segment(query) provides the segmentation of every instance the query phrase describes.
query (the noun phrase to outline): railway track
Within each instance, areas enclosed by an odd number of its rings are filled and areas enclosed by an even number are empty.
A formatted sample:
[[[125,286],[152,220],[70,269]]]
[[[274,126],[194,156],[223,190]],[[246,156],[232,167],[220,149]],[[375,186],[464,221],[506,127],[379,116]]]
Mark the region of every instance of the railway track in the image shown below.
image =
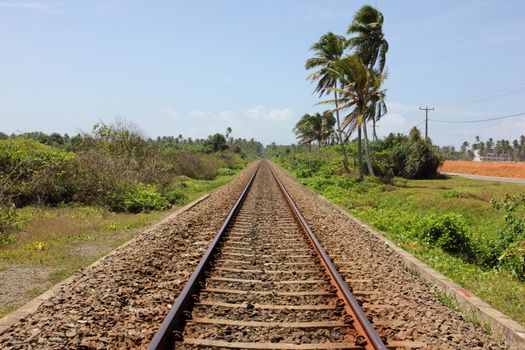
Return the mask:
[[[173,349],[230,348],[253,349],[356,349],[419,348],[420,344],[408,342],[389,343],[377,334],[366,315],[312,232],[284,187],[267,162],[263,160],[250,179],[244,190],[152,341],[149,349]],[[366,291],[355,291],[356,294],[366,294]]]

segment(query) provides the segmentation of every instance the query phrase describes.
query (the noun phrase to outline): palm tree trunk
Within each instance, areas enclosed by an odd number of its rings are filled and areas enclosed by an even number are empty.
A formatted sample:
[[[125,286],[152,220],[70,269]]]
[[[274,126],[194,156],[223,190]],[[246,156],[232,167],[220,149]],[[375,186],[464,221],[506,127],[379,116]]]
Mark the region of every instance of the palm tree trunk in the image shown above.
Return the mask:
[[[363,123],[364,143],[365,154],[368,170],[368,171],[371,176],[375,176],[374,172],[373,171],[372,164],[370,156],[370,153],[368,139],[367,132],[366,121],[365,119]]]
[[[350,172],[348,158],[346,150],[344,146],[344,140],[343,142],[342,132],[339,113],[337,99],[338,101],[338,96],[336,91],[334,91],[335,103],[336,111],[337,131],[343,157],[343,165],[346,172],[348,175]],[[336,89],[338,87],[337,80],[335,84]]]
[[[373,141],[377,141],[378,139],[376,132],[376,121],[375,116],[372,120],[373,132]]]
[[[362,158],[362,149],[361,138],[362,140],[361,133],[361,126],[358,126],[358,163],[359,175],[359,179],[362,180],[364,179],[363,169]]]

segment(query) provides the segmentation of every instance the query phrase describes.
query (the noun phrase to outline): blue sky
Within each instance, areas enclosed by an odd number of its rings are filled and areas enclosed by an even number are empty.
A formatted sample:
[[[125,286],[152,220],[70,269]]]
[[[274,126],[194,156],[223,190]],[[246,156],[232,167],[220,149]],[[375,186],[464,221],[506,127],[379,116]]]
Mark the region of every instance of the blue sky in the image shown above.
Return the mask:
[[[118,116],[137,123],[148,136],[175,135],[202,137],[232,127],[234,137],[255,138],[264,142],[290,143],[296,141],[291,130],[302,114],[322,110],[304,69],[304,61],[312,55],[308,47],[327,31],[344,34],[356,10],[365,3],[377,6],[385,16],[384,32],[391,47],[386,60],[389,74],[387,82],[389,114],[380,122],[379,133],[405,132],[422,122],[424,115],[419,106],[436,106],[430,118],[444,120],[473,120],[525,112],[525,72],[522,67],[525,56],[525,22],[522,17],[525,7],[524,1],[326,1],[292,0],[134,1],[103,0],[73,1],[0,0],[0,130],[7,133],[39,130],[74,133],[80,130],[89,131],[94,123],[101,120],[109,122]],[[512,118],[493,122],[465,124],[445,124],[430,122],[430,135],[436,144],[459,144],[464,140],[472,141],[475,136],[514,139],[525,132],[525,118]]]

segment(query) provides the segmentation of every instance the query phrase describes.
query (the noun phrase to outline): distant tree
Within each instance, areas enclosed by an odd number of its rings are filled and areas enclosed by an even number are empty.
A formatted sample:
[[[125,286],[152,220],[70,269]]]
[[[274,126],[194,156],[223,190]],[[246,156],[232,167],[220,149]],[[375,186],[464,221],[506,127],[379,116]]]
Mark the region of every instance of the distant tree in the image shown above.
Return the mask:
[[[5,140],[9,138],[10,137],[6,134],[2,132],[0,132],[0,140]]]
[[[208,152],[217,152],[222,151],[228,148],[228,147],[225,136],[219,133],[216,133],[216,134],[209,136],[205,143],[205,147]]]
[[[52,133],[49,137],[49,139],[51,143],[51,145],[55,146],[59,146],[64,145],[64,140],[63,136],[58,133]]]
[[[299,139],[299,143],[311,145],[312,142],[317,141],[320,147],[326,145],[329,141],[330,136],[333,134],[333,128],[335,124],[335,119],[332,113],[327,111],[322,114],[318,113],[312,115],[306,114],[298,121],[294,128],[294,131]]]
[[[469,143],[466,141],[464,141],[461,146],[461,153],[462,153],[466,154],[469,146]]]
[[[421,134],[420,130],[417,127],[413,126],[409,133],[409,140],[412,142],[417,142],[421,140]]]

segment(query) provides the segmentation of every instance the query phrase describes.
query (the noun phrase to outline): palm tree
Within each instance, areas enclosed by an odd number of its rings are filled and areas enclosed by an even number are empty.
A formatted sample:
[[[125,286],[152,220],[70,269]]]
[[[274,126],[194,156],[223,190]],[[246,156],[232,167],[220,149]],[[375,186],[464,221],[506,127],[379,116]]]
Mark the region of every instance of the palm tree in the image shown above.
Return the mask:
[[[334,132],[334,127],[336,123],[336,119],[332,111],[326,110],[321,116],[322,123],[321,121],[321,125],[320,141],[322,138],[322,144],[325,145],[330,143],[330,140],[333,140]],[[319,116],[319,113],[315,114]],[[321,140],[320,143],[321,145]]]
[[[370,5],[364,5],[361,9],[357,11],[352,22],[347,31],[347,35],[354,35],[348,41],[350,47],[354,48],[364,64],[370,69],[374,68],[378,62],[377,70],[380,74],[384,70],[386,59],[386,54],[389,48],[388,43],[384,37],[382,29],[384,18],[382,13]]]
[[[342,84],[342,88],[327,88],[337,92],[340,97],[336,100],[327,100],[320,103],[337,103],[336,109],[343,110],[352,109],[350,113],[346,116],[343,122],[343,128],[349,127],[351,131],[357,129],[358,133],[358,152],[359,174],[360,179],[363,179],[362,153],[361,139],[363,131],[365,153],[369,174],[374,176],[370,155],[367,132],[365,125],[369,114],[368,110],[370,102],[380,99],[385,94],[385,90],[380,90],[384,77],[383,75],[367,68],[358,55],[354,54],[338,61],[333,64],[330,70]]]
[[[293,130],[297,137],[299,145],[300,144],[307,144],[309,145],[309,149],[311,149],[311,142],[312,142],[314,138],[312,134],[312,131],[308,122],[309,115],[305,114],[296,124]]]
[[[370,102],[368,109],[368,114],[367,119],[372,121],[373,136],[373,140],[377,142],[378,138],[376,132],[376,122],[380,120],[382,116],[384,116],[388,111],[385,101],[386,95],[384,91],[377,94]]]
[[[347,45],[346,39],[342,36],[330,32],[320,37],[319,41],[312,46],[310,50],[315,51],[315,57],[311,58],[306,61],[305,68],[308,70],[316,68],[318,70],[310,75],[307,79],[318,82],[314,92],[318,92],[321,96],[327,92],[326,88],[338,88],[338,79],[330,72],[330,66],[342,58]],[[337,137],[341,146],[341,151],[343,155],[343,164],[347,172],[349,172],[347,155],[343,140],[343,133],[340,120],[339,111],[336,104]],[[337,91],[334,90],[334,99],[338,101]]]
[[[320,147],[326,144],[328,139],[333,133],[333,128],[335,123],[335,119],[332,113],[326,112],[322,114],[318,113],[312,115],[306,114],[298,121],[294,128],[294,129],[300,144],[308,144],[310,148],[312,142],[317,141]]]
[[[357,11],[352,22],[347,30],[347,34],[352,36],[348,41],[349,46],[354,49],[368,69],[374,69],[381,74],[385,68],[386,56],[389,46],[385,38],[382,29],[384,18],[382,13],[370,5],[364,5],[361,9]],[[381,105],[373,102],[370,109],[373,132],[373,139],[377,139],[376,130],[376,123],[386,112],[386,106],[383,99]],[[364,127],[366,130],[366,123]]]

